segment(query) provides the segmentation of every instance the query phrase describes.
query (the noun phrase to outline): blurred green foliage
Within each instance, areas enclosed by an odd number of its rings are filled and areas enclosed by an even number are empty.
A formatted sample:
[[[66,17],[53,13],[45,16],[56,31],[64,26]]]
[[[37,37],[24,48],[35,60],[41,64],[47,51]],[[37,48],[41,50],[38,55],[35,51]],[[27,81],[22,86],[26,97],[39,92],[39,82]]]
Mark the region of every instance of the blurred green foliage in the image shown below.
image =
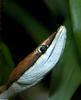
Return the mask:
[[[44,0],[44,2],[52,13],[56,14],[60,13],[65,15],[65,18],[64,23],[67,29],[67,40],[66,47],[64,51],[64,53],[59,62],[56,66],[52,72],[52,78],[50,86],[50,89],[49,100],[70,100],[73,94],[81,83],[81,61],[80,63],[81,55],[81,0]],[[12,0],[6,0],[4,5],[5,11],[7,14],[11,16],[21,24],[25,29],[25,30],[30,32],[32,37],[33,37],[38,44],[40,41],[45,39],[49,34],[49,30],[41,24],[35,19],[19,5],[17,4]],[[14,64],[12,60],[11,56],[8,49],[5,45],[5,44],[0,41],[0,77],[0,83],[4,83],[5,79],[6,81],[6,75],[7,77],[13,68]],[[4,74],[5,73],[7,74]]]
[[[15,19],[21,24],[22,24],[23,27],[24,25],[25,30],[31,32],[29,33],[33,33],[31,35],[34,39],[35,41],[40,43],[41,39],[44,40],[48,35],[49,37],[49,30],[48,30],[42,25],[40,25],[42,24],[37,21],[35,20],[37,19],[35,19],[27,12],[22,8],[20,7],[22,6],[20,6],[14,2],[10,0],[7,1],[9,2],[5,2],[5,11],[11,16]]]
[[[7,46],[1,41],[0,42],[0,84],[4,84],[6,81],[10,73],[14,67],[14,63],[11,56],[10,52]]]

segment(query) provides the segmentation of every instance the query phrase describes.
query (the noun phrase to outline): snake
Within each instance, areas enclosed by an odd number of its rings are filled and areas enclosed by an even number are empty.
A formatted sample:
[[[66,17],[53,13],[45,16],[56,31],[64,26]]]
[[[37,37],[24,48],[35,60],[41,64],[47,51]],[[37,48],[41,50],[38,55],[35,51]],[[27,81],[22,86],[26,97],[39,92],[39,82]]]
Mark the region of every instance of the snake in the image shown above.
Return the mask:
[[[53,33],[45,40],[41,43],[40,44],[35,50],[28,55],[21,61],[17,65],[13,70],[9,76],[8,80],[7,81],[4,85],[0,86],[0,99],[5,100],[5,99],[8,100],[10,97],[15,95],[22,91],[31,87],[37,84],[40,80],[44,78],[47,73],[55,67],[58,62],[60,58],[63,53],[65,46],[67,34],[66,36],[66,27],[63,25],[61,25],[57,30],[57,31]]]

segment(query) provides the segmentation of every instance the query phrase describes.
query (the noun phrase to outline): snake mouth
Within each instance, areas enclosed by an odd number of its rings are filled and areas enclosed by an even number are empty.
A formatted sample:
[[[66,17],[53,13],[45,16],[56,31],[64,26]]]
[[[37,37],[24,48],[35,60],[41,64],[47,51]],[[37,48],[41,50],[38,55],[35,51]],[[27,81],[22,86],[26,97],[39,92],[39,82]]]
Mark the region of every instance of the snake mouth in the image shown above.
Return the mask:
[[[50,36],[49,39],[49,47],[46,52],[46,54],[45,54],[47,58],[46,63],[50,58],[51,60],[51,56],[53,56],[52,60],[55,56],[55,54],[58,59],[57,55],[60,56],[65,46],[66,36],[66,30],[65,26],[60,26],[57,30],[55,37],[53,32],[53,34],[50,40]]]

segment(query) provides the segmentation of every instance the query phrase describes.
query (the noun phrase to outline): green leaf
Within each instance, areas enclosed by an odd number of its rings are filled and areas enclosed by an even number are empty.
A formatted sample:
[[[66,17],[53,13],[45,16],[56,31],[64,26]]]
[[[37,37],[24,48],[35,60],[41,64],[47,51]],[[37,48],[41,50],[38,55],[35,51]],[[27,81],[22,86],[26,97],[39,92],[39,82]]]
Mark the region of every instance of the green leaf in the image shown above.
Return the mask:
[[[5,82],[7,79],[10,73],[14,67],[14,63],[11,56],[10,52],[7,46],[1,41],[0,42],[0,84],[6,83]]]
[[[70,13],[71,15],[72,25],[74,38],[75,39],[78,52],[78,54],[80,57],[79,59],[81,59],[81,4],[81,0],[69,0]]]

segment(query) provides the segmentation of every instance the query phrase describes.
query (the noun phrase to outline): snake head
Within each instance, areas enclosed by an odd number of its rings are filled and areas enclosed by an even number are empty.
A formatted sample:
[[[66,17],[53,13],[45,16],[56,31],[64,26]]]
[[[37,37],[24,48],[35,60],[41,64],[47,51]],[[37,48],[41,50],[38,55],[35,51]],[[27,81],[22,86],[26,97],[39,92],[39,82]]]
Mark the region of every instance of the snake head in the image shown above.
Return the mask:
[[[65,26],[60,26],[60,28],[58,28],[57,32],[54,33],[50,36],[42,43],[38,46],[35,52],[37,52],[42,55],[36,60],[36,62],[29,68],[30,69],[26,71],[17,81],[17,83],[22,84],[29,84],[28,87],[29,87],[35,84],[45,76],[51,69],[55,67],[55,66],[59,60],[61,55],[62,55],[65,45],[66,39],[66,30]]]
[[[7,98],[8,98],[19,92],[20,92],[34,85],[40,81],[50,70],[54,68],[58,61],[59,61],[60,57],[62,54],[63,53],[66,41],[66,30],[65,26],[60,26],[60,28],[58,28],[57,32],[56,32],[51,35],[43,42],[30,54],[20,62],[17,66],[12,72],[6,84],[0,87],[1,94],[0,95],[0,99]]]

